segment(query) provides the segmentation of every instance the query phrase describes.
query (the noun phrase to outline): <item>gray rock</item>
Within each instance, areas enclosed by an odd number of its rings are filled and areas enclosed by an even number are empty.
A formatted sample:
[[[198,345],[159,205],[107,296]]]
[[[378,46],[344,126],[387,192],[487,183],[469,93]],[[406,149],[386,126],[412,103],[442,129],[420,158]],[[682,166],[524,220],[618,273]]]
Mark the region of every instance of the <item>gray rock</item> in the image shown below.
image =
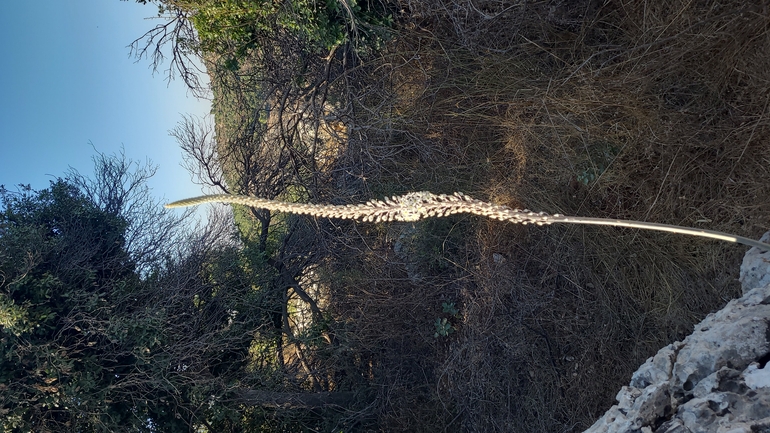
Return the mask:
[[[754,288],[758,287],[762,287],[770,283],[770,252],[766,251],[762,251],[753,246],[745,255],[740,270],[740,275],[739,280],[741,283],[744,294]],[[766,232],[759,241],[766,243],[770,243],[770,232]]]

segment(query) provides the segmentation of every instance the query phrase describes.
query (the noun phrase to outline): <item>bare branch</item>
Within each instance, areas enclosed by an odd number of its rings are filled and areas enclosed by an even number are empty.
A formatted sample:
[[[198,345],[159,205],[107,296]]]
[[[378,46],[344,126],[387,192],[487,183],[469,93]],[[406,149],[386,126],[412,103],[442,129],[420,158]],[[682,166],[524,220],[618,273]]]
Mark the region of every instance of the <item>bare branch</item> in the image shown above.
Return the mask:
[[[74,169],[69,170],[66,179],[85,193],[99,208],[108,213],[122,217],[129,223],[126,232],[126,247],[132,257],[140,267],[157,262],[167,249],[180,240],[178,236],[184,225],[184,220],[192,213],[186,212],[180,217],[162,209],[160,201],[153,198],[146,182],[156,173],[157,167],[149,161],[142,165],[127,158],[122,149],[118,155],[107,155],[98,152],[93,158],[94,164],[94,177],[90,178],[84,176]]]
[[[207,94],[207,89],[202,86],[199,76],[207,72],[200,66],[202,63],[200,45],[197,33],[191,20],[192,12],[186,11],[180,8],[165,9],[166,14],[157,17],[167,22],[157,25],[135,40],[129,46],[131,56],[135,58],[137,62],[146,58],[150,58],[153,74],[159,71],[167,56],[164,52],[165,47],[170,47],[170,61],[168,67],[164,71],[168,83],[176,77],[180,77],[197,98]]]
[[[219,160],[217,145],[214,129],[210,117],[201,118],[194,116],[185,116],[169,134],[176,139],[183,152],[183,165],[191,174],[195,183],[214,187],[226,193],[230,193]]]

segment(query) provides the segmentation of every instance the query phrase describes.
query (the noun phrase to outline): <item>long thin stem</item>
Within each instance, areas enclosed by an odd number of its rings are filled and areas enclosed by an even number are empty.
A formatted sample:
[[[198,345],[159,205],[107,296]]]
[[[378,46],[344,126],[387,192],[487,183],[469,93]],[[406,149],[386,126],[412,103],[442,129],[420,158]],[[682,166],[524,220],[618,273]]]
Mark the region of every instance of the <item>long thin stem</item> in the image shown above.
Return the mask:
[[[279,212],[284,212],[328,218],[351,219],[367,221],[415,221],[431,217],[441,217],[461,213],[467,213],[515,223],[545,225],[557,223],[600,225],[644,229],[711,238],[755,247],[765,251],[770,251],[770,245],[744,237],[716,231],[663,224],[635,221],[598,218],[571,217],[557,214],[551,215],[542,212],[514,209],[477,200],[459,192],[452,195],[438,195],[423,191],[410,193],[382,200],[374,200],[358,205],[328,205],[293,203],[246,196],[221,194],[203,196],[177,201],[166,205],[167,208],[185,207],[214,202],[237,204]]]
[[[563,216],[554,218],[553,223],[569,223],[634,228],[652,230],[716,239],[756,247],[762,250],[770,251],[770,245],[745,237],[712,230],[691,228],[687,227],[673,225],[627,220],[618,220],[598,218],[576,217],[570,217]]]

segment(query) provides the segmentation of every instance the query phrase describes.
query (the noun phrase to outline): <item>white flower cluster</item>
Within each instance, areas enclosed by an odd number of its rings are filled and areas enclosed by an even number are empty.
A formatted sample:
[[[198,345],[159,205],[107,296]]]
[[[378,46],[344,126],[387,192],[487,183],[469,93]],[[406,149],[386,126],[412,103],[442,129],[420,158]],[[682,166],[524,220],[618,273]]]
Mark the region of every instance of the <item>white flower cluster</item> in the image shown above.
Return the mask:
[[[237,204],[274,211],[308,215],[325,218],[353,219],[371,222],[401,221],[412,222],[431,217],[441,217],[461,213],[468,213],[500,220],[524,224],[531,223],[540,225],[553,223],[553,217],[541,212],[537,213],[526,210],[512,209],[506,206],[496,205],[477,200],[458,192],[451,195],[438,195],[425,191],[421,191],[379,200],[372,200],[364,204],[354,205],[326,205],[294,203],[236,195],[210,195],[187,199],[167,204],[167,208],[183,207],[212,202],[217,202]]]

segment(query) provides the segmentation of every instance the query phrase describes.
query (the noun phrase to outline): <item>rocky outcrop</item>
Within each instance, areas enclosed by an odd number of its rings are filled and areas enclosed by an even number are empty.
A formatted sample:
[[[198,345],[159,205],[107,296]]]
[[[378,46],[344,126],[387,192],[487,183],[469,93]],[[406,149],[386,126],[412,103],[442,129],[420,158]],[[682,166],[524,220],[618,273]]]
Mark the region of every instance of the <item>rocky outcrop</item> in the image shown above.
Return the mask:
[[[624,386],[617,395],[618,404],[614,406],[586,432],[599,433],[713,433],[770,432],[770,351],[770,253],[753,248],[747,253],[741,268],[741,278],[744,296],[732,301],[723,309],[710,315],[695,327],[694,332],[682,341],[666,346],[639,368],[633,375],[629,386]],[[761,239],[770,240],[770,232]]]

